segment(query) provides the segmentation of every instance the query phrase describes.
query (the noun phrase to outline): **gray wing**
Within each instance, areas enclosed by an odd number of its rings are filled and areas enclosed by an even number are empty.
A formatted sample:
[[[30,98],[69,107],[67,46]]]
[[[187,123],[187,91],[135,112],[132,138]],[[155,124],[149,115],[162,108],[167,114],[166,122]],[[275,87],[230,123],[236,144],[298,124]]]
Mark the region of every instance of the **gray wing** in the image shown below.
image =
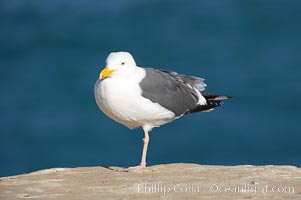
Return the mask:
[[[145,78],[140,82],[140,86],[142,90],[142,96],[146,98],[151,100],[152,102],[157,103],[171,111],[175,113],[176,116],[179,116],[188,113],[196,108],[198,100],[198,95],[194,88],[200,90],[204,90],[206,84],[202,81],[205,79],[178,74],[175,72],[150,68],[144,68],[146,72]]]
[[[204,83],[205,79],[193,76],[189,76],[177,73],[172,71],[164,70],[161,69],[162,72],[167,73],[171,75],[177,79],[179,81],[185,83],[187,83],[194,87],[198,90],[200,91],[204,91],[207,85]]]

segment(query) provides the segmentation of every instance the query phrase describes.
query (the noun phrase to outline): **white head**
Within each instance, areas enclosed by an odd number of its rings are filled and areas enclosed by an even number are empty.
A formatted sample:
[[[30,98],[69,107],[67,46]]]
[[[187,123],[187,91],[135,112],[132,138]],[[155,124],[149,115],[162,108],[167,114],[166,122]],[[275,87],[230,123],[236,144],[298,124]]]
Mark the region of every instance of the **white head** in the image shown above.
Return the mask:
[[[117,76],[115,75],[122,74],[128,74],[132,69],[136,67],[136,64],[134,59],[130,53],[128,52],[113,52],[109,54],[106,60],[106,67],[101,71],[100,76],[99,78],[102,79],[106,77]]]

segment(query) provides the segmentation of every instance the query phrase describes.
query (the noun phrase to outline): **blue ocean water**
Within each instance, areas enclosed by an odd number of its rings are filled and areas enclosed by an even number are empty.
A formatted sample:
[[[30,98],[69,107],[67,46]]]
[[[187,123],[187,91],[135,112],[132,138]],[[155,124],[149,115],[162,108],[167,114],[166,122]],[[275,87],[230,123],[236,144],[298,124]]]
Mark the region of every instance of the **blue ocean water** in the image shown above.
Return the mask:
[[[98,108],[95,102],[93,88],[100,71],[104,66],[104,61],[109,52],[123,50],[131,52],[140,66],[162,68],[205,78],[208,92],[231,95],[235,97],[226,102],[224,106],[209,113],[200,113],[188,115],[174,122],[153,130],[150,134],[148,165],[179,162],[221,165],[251,164],[255,165],[272,164],[301,166],[301,135],[299,130],[301,105],[300,101],[301,47],[301,1],[267,0],[240,1],[236,0],[202,1],[158,1],[119,0],[101,1],[35,0],[1,0],[0,5],[0,64],[1,68],[0,79],[1,98],[0,109],[0,176],[13,175],[53,167],[106,166],[126,166],[138,164],[141,156],[143,133],[141,129],[130,130],[106,117]]]

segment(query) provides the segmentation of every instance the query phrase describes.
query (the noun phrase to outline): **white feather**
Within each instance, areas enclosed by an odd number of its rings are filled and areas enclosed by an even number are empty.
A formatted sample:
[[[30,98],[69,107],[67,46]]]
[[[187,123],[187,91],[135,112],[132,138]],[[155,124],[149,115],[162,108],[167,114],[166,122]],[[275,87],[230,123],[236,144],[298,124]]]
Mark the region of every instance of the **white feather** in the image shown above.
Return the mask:
[[[142,96],[142,92],[139,86],[139,82],[145,77],[145,72],[142,68],[136,67],[136,70],[132,71],[132,76],[123,76],[121,75],[117,77],[104,79],[99,85],[96,89],[96,100],[98,105],[104,113],[114,120],[130,128],[142,126],[150,130],[154,127],[157,127],[173,120],[175,116],[174,113],[166,109],[157,103],[154,103],[147,99]]]

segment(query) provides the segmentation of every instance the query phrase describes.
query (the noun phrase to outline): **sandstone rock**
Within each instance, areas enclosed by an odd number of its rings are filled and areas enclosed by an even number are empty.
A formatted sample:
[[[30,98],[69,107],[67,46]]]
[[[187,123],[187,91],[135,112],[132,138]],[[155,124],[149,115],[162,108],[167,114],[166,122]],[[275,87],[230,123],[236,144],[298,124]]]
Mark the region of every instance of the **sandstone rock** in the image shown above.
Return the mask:
[[[0,178],[0,199],[6,200],[23,199],[64,199],[68,200],[81,199],[87,200],[114,199],[232,199],[301,199],[301,169],[293,166],[251,166],[247,165],[241,166],[209,166],[193,164],[178,164],[158,165],[149,167],[141,171],[133,172],[118,172],[119,167],[96,167],[62,168],[48,169],[22,175]]]

